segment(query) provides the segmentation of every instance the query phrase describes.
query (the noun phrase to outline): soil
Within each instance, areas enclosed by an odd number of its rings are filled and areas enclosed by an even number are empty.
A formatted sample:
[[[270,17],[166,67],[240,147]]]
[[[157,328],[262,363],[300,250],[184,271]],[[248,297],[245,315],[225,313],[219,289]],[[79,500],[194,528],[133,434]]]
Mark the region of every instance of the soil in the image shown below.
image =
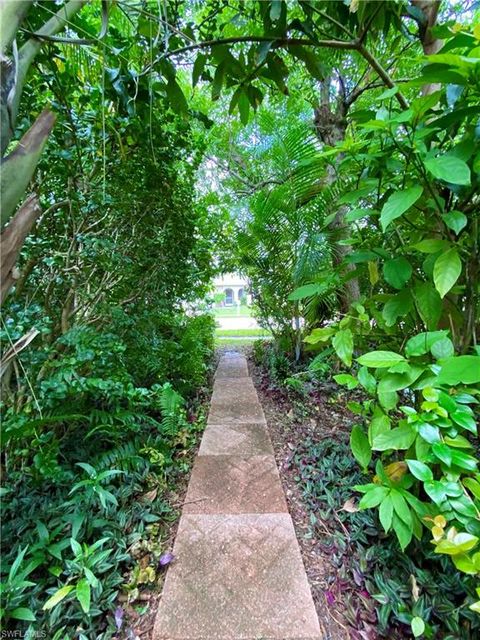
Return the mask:
[[[323,403],[321,398],[316,407],[319,414],[315,417],[308,415],[300,422],[294,418],[291,404],[286,394],[276,389],[272,388],[263,370],[254,363],[251,351],[245,350],[249,363],[249,369],[258,393],[265,415],[290,513],[294,524],[317,613],[325,640],[350,640],[351,634],[342,612],[342,602],[337,597],[334,605],[328,604],[327,595],[337,580],[336,569],[330,563],[329,558],[322,546],[322,541],[312,536],[309,512],[303,501],[295,479],[296,471],[293,462],[294,452],[300,442],[314,435],[317,439],[322,432],[331,439],[337,431],[343,432],[339,437],[345,437],[352,420],[348,415]],[[323,524],[328,534],[328,523]]]

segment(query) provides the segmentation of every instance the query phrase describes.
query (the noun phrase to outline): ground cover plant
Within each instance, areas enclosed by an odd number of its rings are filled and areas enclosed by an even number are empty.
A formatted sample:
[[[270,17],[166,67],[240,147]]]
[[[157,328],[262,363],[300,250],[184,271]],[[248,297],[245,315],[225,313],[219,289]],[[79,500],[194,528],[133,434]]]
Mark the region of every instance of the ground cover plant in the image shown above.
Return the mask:
[[[464,606],[465,592],[475,599],[475,584],[468,585],[447,558],[435,554],[434,550],[414,540],[409,554],[400,553],[395,537],[388,537],[374,513],[359,508],[351,487],[364,483],[365,474],[356,462],[349,441],[358,418],[349,408],[363,396],[358,389],[346,390],[322,373],[298,386],[291,383],[301,371],[292,360],[278,357],[273,344],[257,342],[253,350],[260,377],[257,381],[262,398],[273,413],[266,412],[272,423],[278,421],[277,436],[284,446],[277,459],[282,461],[281,470],[287,480],[288,496],[292,494],[291,481],[301,490],[301,504],[295,516],[306,523],[297,534],[306,538],[304,559],[308,574],[311,564],[315,577],[321,572],[321,588],[313,587],[320,617],[326,606],[331,608],[335,622],[339,618],[352,638],[411,638],[414,618],[421,618],[425,622],[424,637],[467,638],[474,637],[478,631],[478,617]],[[314,556],[320,558],[320,569],[315,569]],[[315,539],[314,549],[307,543]]]
[[[478,467],[479,320],[480,20],[476,2],[323,0],[239,0],[108,2],[6,0],[1,6],[2,278],[2,475],[4,544],[2,617],[7,628],[47,632],[53,637],[110,638],[123,626],[122,614],[114,615],[120,592],[135,595],[138,585],[156,582],[157,573],[149,563],[135,567],[133,549],[173,513],[165,495],[187,469],[183,460],[202,424],[196,410],[207,381],[214,342],[214,319],[204,311],[215,273],[239,269],[249,278],[255,316],[274,338],[269,349],[253,344],[270,376],[300,406],[323,385],[335,395],[344,386],[352,419],[348,443],[334,439],[299,443],[299,483],[314,518],[334,500],[352,500],[356,510],[343,516],[358,541],[359,559],[366,539],[392,573],[375,566],[361,582],[376,601],[377,633],[407,633],[416,637],[474,638],[478,631],[480,591],[480,479]],[[422,587],[418,599],[400,588],[408,571]],[[335,493],[335,476],[351,488],[351,496]],[[231,316],[248,311],[228,308],[217,311]],[[375,540],[362,537],[364,524]]]

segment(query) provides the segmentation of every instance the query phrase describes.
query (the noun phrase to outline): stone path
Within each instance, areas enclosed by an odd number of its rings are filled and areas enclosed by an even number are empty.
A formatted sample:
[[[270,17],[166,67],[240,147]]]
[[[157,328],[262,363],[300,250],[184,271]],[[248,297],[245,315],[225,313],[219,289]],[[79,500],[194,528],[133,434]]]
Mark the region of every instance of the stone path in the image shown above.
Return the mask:
[[[216,375],[208,422],[193,470],[174,547],[175,561],[167,571],[152,640],[321,640],[320,629],[291,519],[283,493],[263,412],[243,356],[233,352],[222,357]]]

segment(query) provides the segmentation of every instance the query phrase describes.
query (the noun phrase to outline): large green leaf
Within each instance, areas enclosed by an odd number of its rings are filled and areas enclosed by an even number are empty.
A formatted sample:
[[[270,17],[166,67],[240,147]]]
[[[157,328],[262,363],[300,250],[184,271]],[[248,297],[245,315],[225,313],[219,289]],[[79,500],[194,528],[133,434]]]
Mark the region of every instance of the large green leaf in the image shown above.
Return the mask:
[[[371,448],[367,437],[359,425],[355,425],[352,429],[350,440],[350,444],[353,454],[363,469],[367,468],[370,462],[372,454]]]
[[[404,450],[409,448],[416,438],[416,434],[412,425],[403,425],[403,426],[395,428],[385,433],[380,434],[374,438],[372,449],[377,451],[398,450]]]
[[[386,303],[382,311],[382,316],[387,326],[394,326],[399,317],[404,317],[409,314],[413,307],[413,303],[410,290],[407,288],[401,291],[397,294],[392,296]]]
[[[348,366],[351,366],[352,362],[353,346],[353,337],[352,333],[350,329],[342,329],[336,333],[332,341],[332,345],[340,359]]]
[[[470,185],[470,170],[467,164],[459,158],[452,155],[445,155],[432,158],[425,161],[425,166],[430,173],[436,178],[452,184],[461,185]]]
[[[319,293],[325,289],[324,285],[312,283],[310,284],[304,285],[296,289],[288,296],[288,300],[295,301],[311,297]]]
[[[17,620],[27,621],[32,622],[36,620],[34,613],[29,609],[25,607],[18,607],[9,612],[10,617]]]
[[[382,230],[385,231],[391,222],[402,215],[421,197],[423,190],[421,186],[418,185],[402,191],[398,191],[389,197],[383,207],[381,212],[380,219]]]
[[[392,524],[393,516],[393,503],[390,495],[388,494],[383,500],[380,505],[379,510],[379,518],[382,525],[387,534],[390,529]]]
[[[467,224],[468,220],[464,213],[455,210],[441,216],[448,228],[452,230],[458,235]]]
[[[402,551],[406,548],[412,539],[413,531],[412,527],[408,525],[395,513],[393,515],[393,528],[396,534],[398,540],[400,544]]]
[[[424,482],[429,482],[433,481],[433,474],[431,470],[427,465],[422,462],[413,459],[409,460],[407,458],[406,462],[411,473],[418,479]]]
[[[436,260],[434,265],[433,276],[434,284],[442,299],[447,294],[457,281],[462,271],[462,263],[457,251],[454,247],[447,251],[447,252],[440,255]]]
[[[440,319],[442,311],[442,301],[438,292],[433,285],[427,282],[425,282],[415,286],[413,293],[417,308],[421,318],[425,324],[427,329],[432,330],[436,328]]]
[[[356,360],[363,366],[374,368],[388,368],[406,360],[403,356],[395,352],[389,351],[373,351],[362,355]]]
[[[359,508],[364,509],[371,508],[379,505],[389,492],[389,490],[387,487],[379,486],[374,486],[368,490],[362,498],[359,503]]]
[[[408,340],[405,347],[405,353],[407,357],[418,356],[423,355],[429,352],[433,344],[444,338],[448,335],[448,331],[444,330],[439,331],[425,332],[420,333]]]
[[[411,277],[412,273],[412,267],[406,258],[403,257],[399,257],[388,261],[384,264],[383,271],[384,277],[388,284],[397,289],[402,289]]]
[[[304,342],[308,344],[316,344],[319,342],[326,342],[334,335],[336,331],[335,327],[323,327],[313,329],[309,335],[304,338]]]
[[[180,86],[174,78],[170,78],[167,83],[166,90],[171,108],[177,113],[182,114],[186,114],[188,111],[188,105],[184,94]]]
[[[433,344],[430,350],[433,356],[437,359],[443,359],[454,356],[455,351],[454,346],[451,340],[447,337],[446,337],[438,341]]]
[[[410,509],[403,495],[399,490],[394,488],[391,491],[390,495],[392,500],[394,511],[403,522],[408,526],[412,527],[412,518],[411,514]]]
[[[455,385],[462,384],[472,384],[480,382],[480,356],[466,355],[453,357],[448,358],[441,363],[442,367],[438,377],[438,382],[441,384]]]
[[[43,610],[48,610],[54,607],[73,591],[74,587],[73,585],[65,585],[56,591],[46,602],[43,606]]]
[[[90,611],[91,589],[89,582],[86,578],[82,578],[76,585],[76,596],[84,612],[87,613]]]

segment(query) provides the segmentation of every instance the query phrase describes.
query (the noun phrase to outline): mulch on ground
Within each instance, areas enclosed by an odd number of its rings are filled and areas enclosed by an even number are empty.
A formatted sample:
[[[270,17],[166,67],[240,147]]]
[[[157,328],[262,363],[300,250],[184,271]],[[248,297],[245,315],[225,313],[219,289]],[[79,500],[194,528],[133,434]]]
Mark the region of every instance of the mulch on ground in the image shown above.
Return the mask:
[[[249,368],[264,411],[290,513],[295,527],[320,624],[328,633],[326,640],[347,640],[353,638],[352,631],[343,615],[341,598],[336,598],[335,603],[329,602],[329,595],[338,579],[336,567],[332,565],[321,539],[312,535],[310,516],[295,478],[297,472],[294,462],[295,451],[300,444],[309,438],[318,440],[323,438],[347,440],[351,429],[352,418],[350,413],[340,405],[328,404],[328,386],[316,397],[315,405],[301,420],[296,416],[287,394],[271,385],[263,369],[255,364],[250,351]],[[325,530],[325,535],[330,535],[330,523],[320,523]]]

